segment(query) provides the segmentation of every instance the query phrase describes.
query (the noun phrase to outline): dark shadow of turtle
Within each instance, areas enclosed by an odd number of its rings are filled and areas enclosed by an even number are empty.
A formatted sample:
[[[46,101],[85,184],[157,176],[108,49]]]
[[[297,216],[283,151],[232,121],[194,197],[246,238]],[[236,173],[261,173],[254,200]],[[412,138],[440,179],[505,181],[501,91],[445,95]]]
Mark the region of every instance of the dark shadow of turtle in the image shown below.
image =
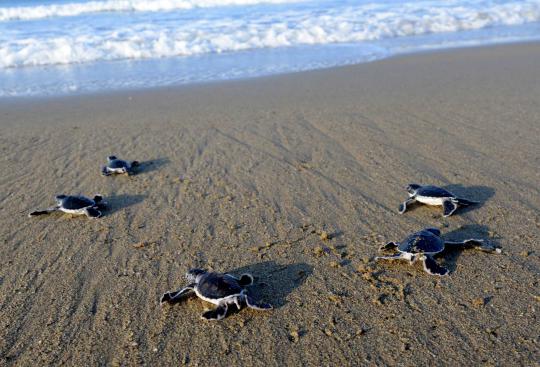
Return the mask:
[[[164,166],[170,163],[170,160],[167,158],[156,158],[156,159],[144,161],[139,161],[137,166],[135,168],[134,166],[133,174],[136,175],[147,173],[158,170],[163,166]]]
[[[470,211],[478,209],[482,207],[495,193],[495,189],[485,186],[466,186],[459,184],[453,184],[451,185],[443,186],[443,188],[462,198],[477,202],[477,203],[472,205],[466,206],[460,206],[454,214],[464,214]]]
[[[497,237],[495,240],[489,237],[489,229],[487,226],[475,224],[465,225],[452,231],[441,234],[444,241],[461,241],[469,239],[482,239],[497,247]],[[459,258],[464,251],[473,251],[481,253],[486,253],[477,249],[453,249],[447,246],[444,251],[438,255],[445,267],[449,269],[451,273],[455,272]],[[496,256],[496,253],[491,255]]]
[[[286,298],[289,294],[302,285],[305,281],[313,272],[313,266],[303,263],[297,263],[285,265],[277,263],[273,261],[267,261],[254,264],[228,271],[228,273],[238,276],[244,273],[248,273],[253,275],[255,279],[254,284],[248,287],[248,294],[258,300],[269,303],[275,308],[282,308],[287,302]]]
[[[106,216],[130,206],[137,204],[143,201],[147,197],[143,195],[130,195],[122,194],[120,195],[114,195],[108,196],[103,199],[105,203],[101,209],[103,216]]]

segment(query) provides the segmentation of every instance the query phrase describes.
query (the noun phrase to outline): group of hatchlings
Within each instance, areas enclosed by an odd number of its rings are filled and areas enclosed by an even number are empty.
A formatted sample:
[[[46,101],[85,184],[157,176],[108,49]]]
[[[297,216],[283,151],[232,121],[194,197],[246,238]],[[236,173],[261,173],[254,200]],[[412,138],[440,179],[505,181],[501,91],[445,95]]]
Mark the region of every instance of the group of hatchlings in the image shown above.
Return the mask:
[[[271,305],[259,301],[247,293],[247,287],[253,284],[255,278],[250,274],[243,274],[239,277],[224,273],[209,272],[202,269],[190,269],[186,275],[189,284],[181,289],[163,294],[160,300],[160,304],[179,302],[189,295],[194,294],[200,298],[217,306],[216,308],[202,314],[202,318],[209,320],[221,320],[227,315],[230,305],[239,310],[246,306],[253,309],[262,310],[272,309]],[[427,228],[410,235],[400,242],[390,242],[380,248],[381,251],[398,250],[393,255],[376,257],[375,260],[407,260],[411,265],[418,260],[422,261],[424,269],[428,274],[442,276],[447,275],[449,270],[439,265],[433,257],[448,248],[475,248],[483,251],[500,253],[501,250],[481,239],[470,239],[460,242],[446,241],[442,239],[440,230],[436,228]],[[410,197],[399,206],[399,213],[402,214],[407,210],[407,206],[417,202],[429,205],[443,206],[443,217],[451,216],[461,206],[466,206],[478,203],[461,198],[442,188],[434,186],[423,186],[416,184],[411,184],[406,187]],[[59,211],[75,215],[86,215],[92,218],[98,218],[102,216],[101,211],[106,204],[100,194],[90,198],[80,195],[56,195],[56,206],[30,213],[31,217]],[[140,164],[136,161],[126,161],[110,155],[108,161],[101,171],[104,176],[115,174],[133,174],[135,169]]]

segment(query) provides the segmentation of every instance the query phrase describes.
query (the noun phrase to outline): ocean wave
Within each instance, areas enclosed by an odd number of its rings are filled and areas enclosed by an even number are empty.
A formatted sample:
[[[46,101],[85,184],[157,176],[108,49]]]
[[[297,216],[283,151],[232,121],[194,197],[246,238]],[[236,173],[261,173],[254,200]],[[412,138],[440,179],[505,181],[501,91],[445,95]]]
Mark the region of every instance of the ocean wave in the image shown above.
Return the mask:
[[[119,12],[154,12],[180,10],[188,10],[196,8],[204,8],[248,5],[297,3],[304,0],[156,0],[152,1],[142,0],[109,0],[103,1],[77,2],[73,3],[10,7],[0,7],[0,21],[33,20],[55,17],[69,17],[82,15],[90,13]]]
[[[540,21],[540,1],[495,2],[491,1],[476,2],[472,5],[465,1],[453,1],[435,7],[433,2],[413,2],[397,4],[369,4],[325,9],[309,14],[300,10],[281,12],[278,16],[257,14],[241,17],[223,17],[218,20],[196,19],[176,24],[139,23],[105,30],[71,29],[60,36],[55,32],[45,37],[7,37],[0,41],[0,69],[27,66],[82,63],[106,60],[141,59],[197,55],[208,53],[234,52],[242,50],[336,43],[353,43],[434,33],[466,31],[501,25],[515,25]]]

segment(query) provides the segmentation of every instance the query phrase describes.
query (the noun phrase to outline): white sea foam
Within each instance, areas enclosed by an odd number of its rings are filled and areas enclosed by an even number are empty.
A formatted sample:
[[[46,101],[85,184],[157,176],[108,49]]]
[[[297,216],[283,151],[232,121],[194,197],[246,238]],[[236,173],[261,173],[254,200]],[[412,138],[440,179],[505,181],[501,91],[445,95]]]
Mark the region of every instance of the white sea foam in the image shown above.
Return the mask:
[[[179,10],[187,10],[197,8],[203,8],[233,6],[265,4],[273,4],[296,3],[303,0],[155,0],[151,1],[145,0],[110,0],[106,1],[100,1],[80,2],[31,6],[22,6],[0,7],[0,21],[29,20],[33,20],[54,17],[69,17],[82,15],[90,13],[117,12],[157,12]]]
[[[0,97],[82,93],[125,88],[138,88],[248,77],[321,68],[370,61],[406,52],[507,42],[540,40],[540,0],[315,0],[114,0],[92,1],[66,0],[0,0]]]
[[[540,1],[514,1],[510,2],[490,1],[459,1],[437,2],[416,1],[404,3],[374,3],[336,7],[321,8],[314,12],[302,9],[282,11],[278,14],[254,13],[247,12],[241,17],[233,17],[224,13],[217,19],[190,19],[179,22],[157,22],[148,20],[111,26],[91,27],[88,23],[81,26],[74,25],[67,30],[38,34],[16,33],[0,35],[0,68],[10,68],[26,66],[81,63],[105,60],[142,59],[230,52],[254,49],[337,43],[351,43],[444,32],[456,32],[502,25],[515,25],[540,21]],[[220,3],[233,4],[256,2],[256,0],[235,0],[219,1],[197,1],[198,6]],[[194,5],[195,1],[176,1],[177,6],[182,3]],[[130,6],[137,2],[132,0],[124,2]],[[174,3],[170,0],[163,4]],[[116,5],[122,1],[115,0]],[[114,3],[110,1],[102,4]]]

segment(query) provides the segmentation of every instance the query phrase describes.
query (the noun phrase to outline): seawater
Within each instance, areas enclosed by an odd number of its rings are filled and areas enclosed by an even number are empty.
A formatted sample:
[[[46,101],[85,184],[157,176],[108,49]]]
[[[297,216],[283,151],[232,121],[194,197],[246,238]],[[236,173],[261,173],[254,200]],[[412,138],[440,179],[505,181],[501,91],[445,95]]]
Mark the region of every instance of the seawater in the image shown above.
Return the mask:
[[[250,77],[365,62],[398,54],[434,49],[540,39],[540,0],[508,1],[479,0],[415,1],[376,0],[372,1],[290,0],[107,0],[85,1],[59,0],[0,0],[0,97],[15,96],[39,96],[161,86]]]

